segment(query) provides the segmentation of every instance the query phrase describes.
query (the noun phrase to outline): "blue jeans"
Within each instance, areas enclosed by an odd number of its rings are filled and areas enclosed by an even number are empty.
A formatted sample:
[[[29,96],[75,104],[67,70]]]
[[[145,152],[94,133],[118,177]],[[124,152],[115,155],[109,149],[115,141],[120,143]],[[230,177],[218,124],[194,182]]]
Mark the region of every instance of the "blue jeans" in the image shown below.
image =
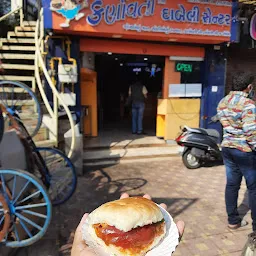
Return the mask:
[[[137,103],[133,103],[132,106],[132,132],[135,133],[142,133],[143,131],[143,120],[145,105],[143,102],[139,102]]]
[[[226,171],[227,181],[225,194],[226,208],[228,216],[228,220],[229,224],[237,224],[241,222],[237,208],[238,193],[241,185],[242,177],[244,176],[246,183],[248,191],[249,199],[249,203],[251,210],[251,215],[253,222],[253,230],[256,231],[256,152],[243,152],[239,150],[230,148],[223,148],[222,151],[225,167],[226,165]]]

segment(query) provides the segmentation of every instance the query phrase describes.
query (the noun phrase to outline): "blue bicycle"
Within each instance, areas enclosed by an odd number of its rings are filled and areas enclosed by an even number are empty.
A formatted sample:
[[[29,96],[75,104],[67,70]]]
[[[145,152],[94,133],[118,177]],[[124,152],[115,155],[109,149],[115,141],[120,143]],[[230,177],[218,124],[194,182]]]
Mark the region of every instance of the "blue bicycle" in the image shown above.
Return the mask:
[[[34,137],[38,132],[41,126],[42,120],[42,112],[40,104],[34,92],[25,84],[20,82],[10,81],[0,81],[0,102],[14,118],[21,120],[24,125],[28,128],[28,132],[31,137]]]
[[[46,231],[50,223],[52,212],[52,207],[50,199],[46,189],[42,183],[37,177],[30,173],[22,170],[0,169],[0,245],[2,244],[9,247],[22,247],[30,245],[42,238]],[[0,144],[4,130],[4,120],[2,114],[2,107],[0,104]]]
[[[9,170],[0,170],[0,194],[4,198],[5,204],[0,202],[0,230],[4,228],[7,220],[9,225],[7,231],[6,228],[2,234],[3,239],[0,240],[1,243],[8,247],[22,247],[30,245],[42,238],[46,231],[50,223],[52,212],[52,208],[50,198],[47,193],[45,188],[41,181],[33,175],[25,171],[7,169]]]
[[[16,103],[13,99],[6,101],[14,104],[2,105],[2,111],[8,121],[8,126],[17,130],[20,134],[20,138],[25,148],[27,159],[27,170],[31,173],[35,174],[38,178],[40,178],[47,189],[53,205],[59,205],[64,203],[72,196],[76,189],[77,181],[77,177],[75,168],[70,159],[63,153],[59,150],[54,148],[37,148],[33,140],[31,133],[27,128],[23,120],[20,116],[20,112],[17,110]],[[28,87],[21,83],[15,81],[15,85],[21,88],[18,92],[21,92],[26,95],[29,95],[29,98],[33,99],[34,104],[36,107],[39,119],[37,121],[37,126],[41,121],[41,110],[37,98],[34,94]],[[0,82],[0,90],[2,84],[4,93],[8,96],[7,92],[17,92],[17,88],[14,90],[12,87],[7,90],[6,85],[13,85],[13,82]],[[38,129],[37,127],[32,134],[34,134]],[[18,99],[23,98],[20,94]],[[20,106],[19,102],[18,106]],[[0,94],[1,96],[1,89]]]
[[[41,115],[38,100],[30,89],[23,85],[22,90],[18,89],[12,90],[12,88],[7,89],[4,85],[4,89],[0,92],[0,96],[6,104],[0,104],[0,138],[1,140],[6,122],[9,127],[17,130],[26,152],[27,162],[27,171],[7,169],[2,169],[0,164],[0,246],[3,245],[10,247],[22,247],[30,245],[42,238],[46,231],[50,223],[51,217],[52,205],[58,205],[67,201],[73,194],[76,188],[77,178],[75,169],[69,158],[59,150],[52,148],[37,148],[32,138],[38,130],[38,123],[40,123]],[[28,130],[25,125],[28,117],[23,115],[22,110],[26,109],[20,102],[17,106],[15,99],[5,101],[7,95],[21,92],[31,96],[35,102],[34,106],[37,114],[36,128],[33,130]],[[27,89],[27,92],[22,91]],[[9,85],[13,83],[8,82]]]

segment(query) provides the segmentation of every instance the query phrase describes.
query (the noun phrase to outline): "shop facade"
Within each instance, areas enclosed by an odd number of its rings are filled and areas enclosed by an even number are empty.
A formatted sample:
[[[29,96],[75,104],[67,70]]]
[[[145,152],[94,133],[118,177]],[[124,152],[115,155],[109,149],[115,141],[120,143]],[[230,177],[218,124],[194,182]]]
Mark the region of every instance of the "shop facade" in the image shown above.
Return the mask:
[[[177,134],[181,125],[188,125],[194,127],[215,128],[219,127],[209,127],[209,119],[216,113],[216,106],[225,93],[226,65],[226,43],[235,40],[237,28],[236,14],[237,2],[228,1],[174,0],[170,1],[160,0],[133,1],[117,0],[96,0],[92,1],[82,0],[43,0],[45,26],[48,30],[53,32],[52,41],[48,55],[49,59],[61,57],[75,60],[78,72],[78,78],[74,91],[76,95],[76,112],[81,112],[82,107],[87,110],[88,117],[84,119],[84,133],[91,136],[98,136],[98,118],[97,71],[94,67],[94,54],[125,54],[147,56],[160,56],[164,58],[163,78],[161,94],[157,101],[156,126],[156,136],[169,140],[173,140]],[[61,43],[53,43],[55,37],[57,41],[61,37],[70,37],[70,57],[61,52]],[[54,46],[60,50],[53,50]]]

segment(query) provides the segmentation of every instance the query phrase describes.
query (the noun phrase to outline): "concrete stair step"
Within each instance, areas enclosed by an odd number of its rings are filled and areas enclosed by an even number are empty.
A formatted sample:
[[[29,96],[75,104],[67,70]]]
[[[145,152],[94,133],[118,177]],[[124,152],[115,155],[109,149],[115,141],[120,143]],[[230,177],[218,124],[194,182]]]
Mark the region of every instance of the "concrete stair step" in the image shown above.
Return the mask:
[[[7,35],[7,38],[10,39],[16,37],[29,38],[33,38],[35,37],[35,33],[33,32],[17,32],[17,33],[13,31],[9,31]]]
[[[23,121],[25,125],[29,127],[33,127],[34,128],[38,123],[38,115],[37,115],[33,112],[29,115],[27,114],[26,116],[24,112],[22,115],[20,115],[21,120]],[[47,128],[43,126],[41,128],[45,129]],[[30,115],[30,119],[29,117]]]
[[[7,64],[3,63],[1,64],[0,65],[0,70],[1,68],[5,69],[18,70],[35,70],[35,66],[33,65],[17,64]]]
[[[33,138],[34,142],[42,142],[42,143],[50,140],[47,139],[49,139],[48,136],[48,132],[47,128],[43,127],[41,127],[38,132]],[[32,129],[27,128],[29,132]]]
[[[36,47],[35,46],[31,46],[15,45],[2,45],[4,46],[0,46],[0,50],[13,51],[35,51],[36,49]]]
[[[56,143],[56,141],[54,140],[45,140],[43,141],[38,141],[36,142],[36,146],[41,147],[54,147]]]
[[[22,120],[26,120],[33,119],[36,121],[37,117],[38,119],[38,114],[34,113],[35,114],[29,114],[25,112],[21,113],[19,115]]]
[[[22,105],[21,110],[22,108],[22,113],[25,115],[32,115],[36,114],[35,111],[35,107],[34,103],[30,105],[28,104],[26,104]]]
[[[31,76],[22,76],[6,75],[0,75],[0,80],[18,81],[22,81],[33,82],[35,81],[35,77]]]
[[[103,161],[107,161],[125,159],[142,159],[160,157],[166,157],[174,155],[177,155],[179,152],[179,147],[175,145],[176,146],[156,147],[135,148],[125,149],[114,149],[104,150],[94,151],[96,150],[90,151],[85,151],[84,154],[84,163],[87,164],[94,163],[99,163]]]
[[[0,91],[4,91],[6,93],[14,93],[12,92],[17,93],[21,93],[25,94],[23,93],[28,93],[27,91],[22,88],[15,87],[15,88],[8,87],[4,86],[0,86]]]
[[[0,59],[3,60],[7,59],[18,60],[22,59],[25,60],[34,60],[35,58],[35,54],[20,54],[16,53],[18,54],[14,53],[0,53]]]
[[[34,105],[34,101],[32,100],[20,100],[16,102],[15,101],[15,106],[32,106]],[[13,100],[4,100],[5,103],[6,101],[8,105],[12,105],[13,104]]]
[[[35,32],[36,27],[34,26],[22,26],[24,27],[17,26],[19,27],[15,27],[15,31],[16,33],[23,32]]]
[[[23,21],[23,25],[22,23],[23,27],[29,27],[30,26],[35,27],[36,25],[36,21]]]
[[[32,39],[20,38],[15,38],[9,39],[5,38],[1,38],[0,41],[0,45],[1,43],[6,44],[4,43],[12,44],[16,43],[27,44],[35,44],[35,40],[31,38]]]

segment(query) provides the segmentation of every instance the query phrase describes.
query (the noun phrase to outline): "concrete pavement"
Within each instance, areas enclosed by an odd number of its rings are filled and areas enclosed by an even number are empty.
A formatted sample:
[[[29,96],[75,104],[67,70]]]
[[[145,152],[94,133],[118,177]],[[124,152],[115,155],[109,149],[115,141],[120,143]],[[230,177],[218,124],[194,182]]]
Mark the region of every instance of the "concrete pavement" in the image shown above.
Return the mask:
[[[202,255],[206,256],[223,255],[241,255],[241,251],[251,230],[251,221],[247,206],[246,189],[244,183],[241,188],[239,202],[241,212],[250,223],[249,225],[236,231],[230,231],[227,227],[224,199],[225,179],[225,171],[223,166],[219,166],[197,169],[199,170],[189,170],[184,167],[181,161],[180,156],[152,161],[149,159],[106,167],[90,169],[86,172],[83,177],[79,177],[78,187],[76,193],[69,202],[59,208],[55,208],[52,223],[46,236],[36,244],[27,249],[16,252],[16,256],[27,256],[38,255],[42,256],[69,255],[75,229],[81,218],[85,212],[90,212],[101,204],[118,198],[122,192],[127,192],[133,195],[141,195],[148,193],[153,196],[154,200],[159,203],[163,202],[167,204],[169,211],[176,221],[180,219],[186,221],[186,228],[184,236],[174,255],[195,256]]]

